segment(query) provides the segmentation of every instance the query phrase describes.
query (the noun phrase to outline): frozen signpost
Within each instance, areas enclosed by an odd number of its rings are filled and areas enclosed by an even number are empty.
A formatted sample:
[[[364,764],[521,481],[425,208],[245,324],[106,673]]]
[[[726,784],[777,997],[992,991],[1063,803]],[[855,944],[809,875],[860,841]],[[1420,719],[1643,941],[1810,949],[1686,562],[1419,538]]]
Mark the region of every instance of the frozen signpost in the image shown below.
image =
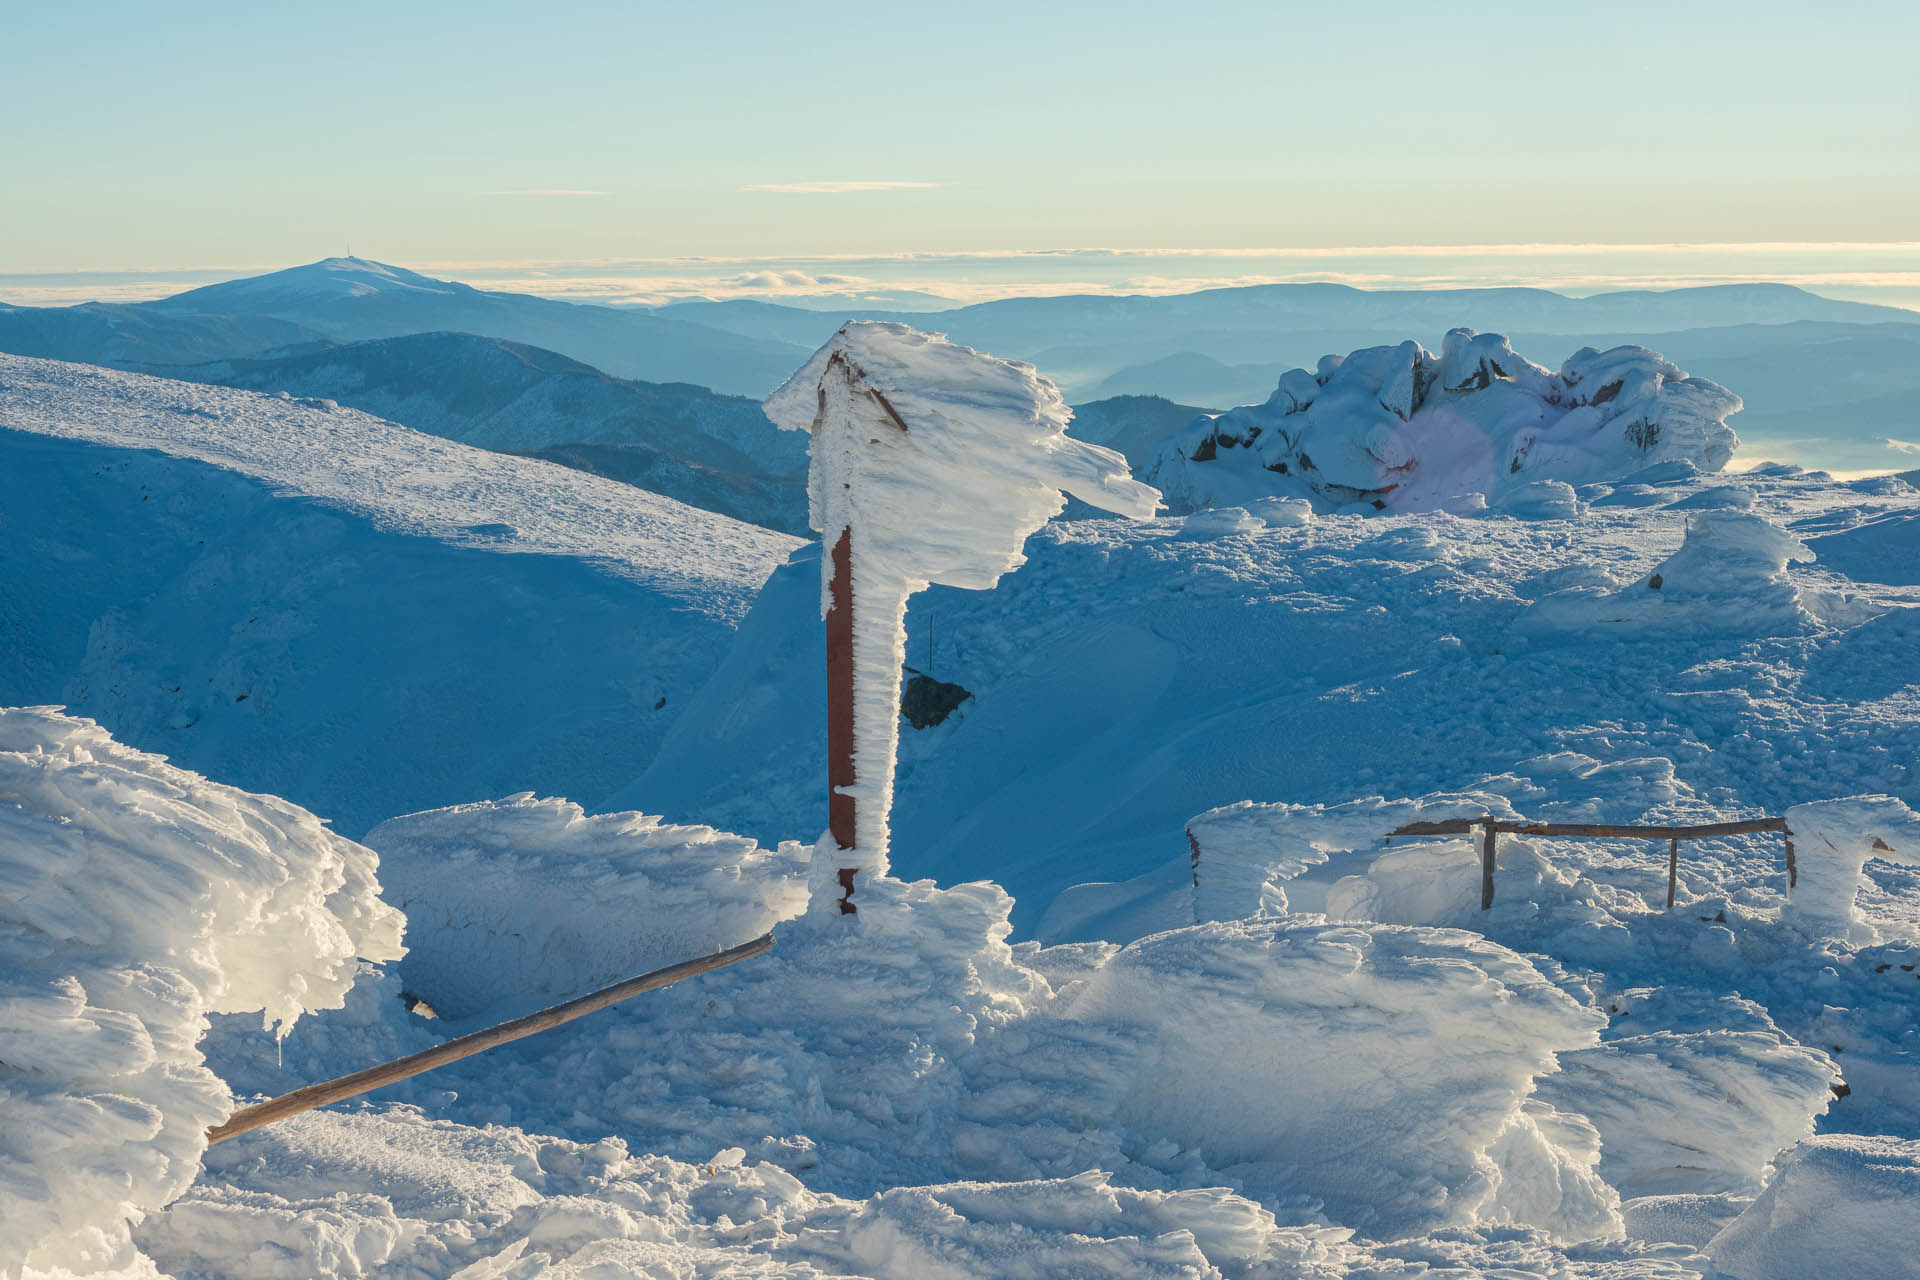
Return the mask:
[[[810,519],[824,541],[822,613],[827,628],[829,832],[816,850],[810,884],[816,906],[838,899],[840,912],[854,913],[855,876],[886,871],[908,597],[932,584],[985,590],[1022,563],[1025,539],[1064,507],[1062,490],[1100,508],[1144,519],[1158,507],[1159,492],[1131,479],[1122,455],[1066,436],[1070,412],[1054,386],[1029,365],[996,359],[900,324],[851,322],[767,399],[765,412],[781,428],[811,431]]]

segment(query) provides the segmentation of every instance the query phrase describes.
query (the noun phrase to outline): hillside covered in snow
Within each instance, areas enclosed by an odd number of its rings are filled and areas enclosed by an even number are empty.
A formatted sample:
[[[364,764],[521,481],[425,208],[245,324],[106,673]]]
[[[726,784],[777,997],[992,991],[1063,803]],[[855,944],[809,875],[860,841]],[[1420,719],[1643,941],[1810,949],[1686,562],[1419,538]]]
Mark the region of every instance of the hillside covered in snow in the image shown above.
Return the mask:
[[[805,532],[805,442],[772,427],[755,400],[713,393],[703,387],[622,380],[552,351],[468,334],[426,332],[267,357],[243,357],[192,365],[142,365],[141,372],[305,398],[332,400],[406,427],[496,451],[539,457],[622,481],[700,508],[791,533]]]
[[[662,734],[718,662],[765,576],[797,545],[794,539],[567,468],[487,451],[409,430],[327,402],[297,400],[51,362],[0,356],[0,629],[0,704],[60,703],[95,718],[125,740],[237,785],[292,798],[356,834],[399,811],[535,787],[605,797],[649,763]]]

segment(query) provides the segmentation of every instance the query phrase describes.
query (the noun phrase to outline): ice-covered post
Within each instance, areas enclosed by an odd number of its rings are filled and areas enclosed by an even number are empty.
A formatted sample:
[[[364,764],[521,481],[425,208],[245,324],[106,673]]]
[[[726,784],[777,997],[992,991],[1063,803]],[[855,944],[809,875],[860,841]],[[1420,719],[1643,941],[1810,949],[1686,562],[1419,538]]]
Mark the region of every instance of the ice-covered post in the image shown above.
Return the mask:
[[[780,428],[811,431],[810,521],[823,538],[822,613],[827,632],[829,831],[816,848],[811,883],[815,905],[853,914],[856,876],[886,871],[908,598],[931,584],[986,590],[1022,562],[1025,539],[1065,506],[1062,490],[1106,510],[1145,519],[1158,507],[1159,492],[1131,479],[1122,455],[1066,436],[1070,412],[1052,383],[1026,364],[996,359],[899,324],[849,322],[765,402],[766,413]]]

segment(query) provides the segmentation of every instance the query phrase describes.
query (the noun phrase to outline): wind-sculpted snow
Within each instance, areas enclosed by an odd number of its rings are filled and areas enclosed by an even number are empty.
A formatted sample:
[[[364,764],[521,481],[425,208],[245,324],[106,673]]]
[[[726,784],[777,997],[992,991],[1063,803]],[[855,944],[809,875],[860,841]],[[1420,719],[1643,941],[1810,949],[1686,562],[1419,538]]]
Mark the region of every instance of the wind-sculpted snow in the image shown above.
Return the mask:
[[[1832,936],[1863,944],[1880,941],[1879,933],[1863,918],[1856,904],[1867,859],[1875,857],[1910,866],[1920,866],[1920,818],[1903,802],[1891,796],[1879,795],[1810,802],[1790,808],[1785,816],[1798,856],[1798,882],[1792,890],[1785,917],[1817,936]]]
[[[1029,562],[986,593],[931,589],[909,611],[910,662],[974,696],[937,729],[903,731],[894,820],[896,871],[950,883],[990,876],[1013,892],[1019,936],[1123,939],[1191,921],[1186,823],[1196,814],[1244,800],[1337,805],[1367,796],[1491,791],[1528,817],[1565,822],[1708,821],[1777,813],[1806,800],[1880,792],[1920,807],[1920,722],[1912,660],[1920,595],[1850,561],[1844,574],[1804,557],[1850,529],[1877,530],[1920,511],[1920,493],[1871,492],[1791,469],[1746,476],[1753,509],[1669,509],[1723,483],[1676,465],[1580,490],[1581,518],[1541,522],[1492,510],[1470,516],[1327,513],[1296,521],[1303,499],[1255,501],[1229,531],[1204,531],[1202,519],[1055,521],[1028,541]],[[825,825],[822,683],[792,676],[824,665],[814,551],[772,576],[733,648],[642,778],[608,803],[776,840]],[[1786,889],[1780,841],[1753,842],[1753,876],[1769,895]],[[1664,896],[1664,850],[1633,845],[1639,897]],[[1860,902],[1883,930],[1900,916],[1896,897],[1865,892]],[[1317,908],[1288,884],[1295,910]],[[1869,880],[1897,869],[1874,859]]]
[[[388,900],[406,912],[415,936],[431,935],[432,946],[417,947],[399,970],[411,993],[427,1000],[441,1017],[511,1017],[523,1003],[552,1004],[614,981],[747,942],[805,907],[805,846],[790,841],[775,851],[709,828],[663,825],[657,818],[631,813],[589,817],[576,804],[526,795],[410,815],[382,823],[364,841],[380,853]]]
[[[1719,1266],[1742,1280],[1803,1280],[1807,1277],[1893,1277],[1913,1275],[1920,1248],[1920,1142],[1890,1137],[1827,1135],[1810,1139],[1784,1156],[1770,1185],[1739,1218],[1712,1240],[1707,1250]]]
[[[410,1097],[469,1099],[442,1113],[477,1120],[505,1100],[565,1097],[569,1135],[607,1134],[687,1160],[730,1146],[801,1176],[812,1189],[857,1197],[921,1181],[1057,1179],[1104,1169],[1119,1186],[1196,1191],[1228,1183],[1273,1210],[1324,1201],[1334,1220],[1383,1238],[1448,1224],[1517,1220],[1566,1240],[1618,1235],[1617,1197],[1591,1173],[1598,1146],[1581,1122],[1523,1101],[1558,1052],[1590,1045],[1605,1018],[1554,988],[1525,958],[1465,933],[1294,919],[1200,926],[1058,960],[1007,946],[1009,899],[988,883],[943,889],[874,876],[857,917],[804,915],[796,872],[762,853],[684,884],[660,884],[677,862],[684,881],[702,841],[629,815],[583,820],[564,806],[521,801],[421,815],[378,831],[400,884],[472,882],[472,901],[499,899],[500,935],[525,921],[524,936],[487,947],[478,927],[413,898],[416,994],[472,991],[486,956],[518,955],[508,969],[530,975],[579,967],[573,959],[678,938],[694,953],[764,926],[742,911],[784,912],[773,953],[624,1006],[600,1023],[422,1081]],[[588,866],[624,845],[599,876],[605,906],[580,903]],[[464,849],[490,850],[483,869]]]
[[[1791,1042],[1774,1030],[1720,1030],[1616,1036],[1602,1045],[1561,1056],[1561,1073],[1541,1081],[1540,1096],[1552,1105],[1584,1116],[1597,1127],[1602,1143],[1601,1175],[1624,1196],[1758,1192],[1773,1155],[1809,1136],[1833,1099],[1831,1088],[1840,1076],[1834,1061],[1821,1051]]]
[[[1812,562],[1813,554],[1799,538],[1763,516],[1736,510],[1698,509],[1687,519],[1686,536],[1679,550],[1658,565],[1646,577],[1615,589],[1612,583],[1578,584],[1542,598],[1522,621],[1525,627],[1547,629],[1620,628],[1624,630],[1767,631],[1778,633],[1802,629],[1812,622],[1801,593],[1786,571],[1788,564]]]
[[[378,1275],[497,1277],[501,1280],[671,1277],[675,1280],[830,1280],[837,1277],[993,1277],[997,1280],[1051,1280],[1066,1275],[1104,1280],[1191,1280],[1227,1276],[1261,1280],[1334,1280],[1407,1274],[1389,1257],[1376,1267],[1344,1230],[1322,1226],[1276,1226],[1271,1212],[1225,1188],[1173,1191],[1124,1188],[1097,1171],[1046,1181],[920,1184],[850,1199],[814,1190],[787,1172],[733,1147],[694,1163],[634,1152],[616,1138],[588,1144],[496,1126],[476,1130],[400,1111],[383,1116],[308,1115],[215,1151],[214,1176],[241,1176],[253,1189],[239,1193],[216,1184],[199,1187],[140,1232],[145,1248],[176,1275],[245,1275],[251,1280],[311,1280]]]
[[[1412,341],[1322,358],[1316,371],[1290,370],[1266,403],[1199,418],[1164,443],[1144,473],[1177,513],[1241,503],[1269,494],[1307,497],[1324,508],[1463,511],[1510,502],[1539,519],[1575,515],[1570,492],[1543,506],[1541,481],[1575,485],[1615,479],[1662,461],[1685,460],[1711,472],[1724,467],[1738,442],[1724,419],[1742,406],[1738,397],[1713,382],[1688,376],[1656,353],[1639,347],[1579,350],[1554,373],[1517,355],[1503,335],[1450,330],[1438,356]]]
[[[1604,1019],[1553,987],[1523,958],[1466,933],[1325,924],[1309,918],[1221,923],[1154,935],[1121,950],[1068,1001],[1068,1015],[1151,1046],[1125,1075],[1115,1117],[1142,1140],[1167,1142],[1198,1155],[1209,1168],[1269,1197],[1286,1192],[1320,1198],[1333,1219],[1387,1239],[1495,1217],[1506,1177],[1489,1152],[1510,1128],[1525,1125],[1541,1163],[1560,1174],[1566,1190],[1529,1223],[1579,1239],[1618,1233],[1617,1196],[1588,1169],[1599,1153],[1555,1151],[1520,1108],[1536,1076],[1554,1070],[1555,1054],[1592,1043]]]
[[[0,1277],[55,1270],[86,1274],[136,1265],[127,1227],[181,1193],[194,1180],[207,1126],[224,1120],[233,1106],[227,1086],[203,1065],[199,1043],[209,1013],[259,1012],[285,1028],[307,1011],[340,1006],[356,975],[356,957],[381,962],[399,958],[402,917],[379,900],[375,857],[290,804],[221,786],[117,743],[96,725],[43,708],[0,710],[0,1225]]]

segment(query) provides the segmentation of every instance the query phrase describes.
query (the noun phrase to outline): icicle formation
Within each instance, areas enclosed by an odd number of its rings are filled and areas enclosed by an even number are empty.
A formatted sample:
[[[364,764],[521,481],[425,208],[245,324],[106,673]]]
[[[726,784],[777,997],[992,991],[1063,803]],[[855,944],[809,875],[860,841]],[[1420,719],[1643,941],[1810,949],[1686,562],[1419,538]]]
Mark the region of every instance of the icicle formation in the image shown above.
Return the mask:
[[[815,862],[815,896],[838,867],[882,873],[887,867],[888,827],[897,739],[900,671],[906,659],[904,621],[908,596],[933,584],[985,590],[1024,562],[1024,540],[1065,507],[1064,491],[1101,508],[1139,519],[1153,515],[1159,493],[1131,479],[1123,456],[1065,435],[1071,414],[1054,385],[1026,364],[996,359],[896,323],[851,322],[765,401],[767,416],[783,429],[811,431],[810,518],[824,539],[822,614],[827,616],[835,546],[843,530],[850,534],[853,634],[855,785],[839,789],[859,804],[856,849]]]

